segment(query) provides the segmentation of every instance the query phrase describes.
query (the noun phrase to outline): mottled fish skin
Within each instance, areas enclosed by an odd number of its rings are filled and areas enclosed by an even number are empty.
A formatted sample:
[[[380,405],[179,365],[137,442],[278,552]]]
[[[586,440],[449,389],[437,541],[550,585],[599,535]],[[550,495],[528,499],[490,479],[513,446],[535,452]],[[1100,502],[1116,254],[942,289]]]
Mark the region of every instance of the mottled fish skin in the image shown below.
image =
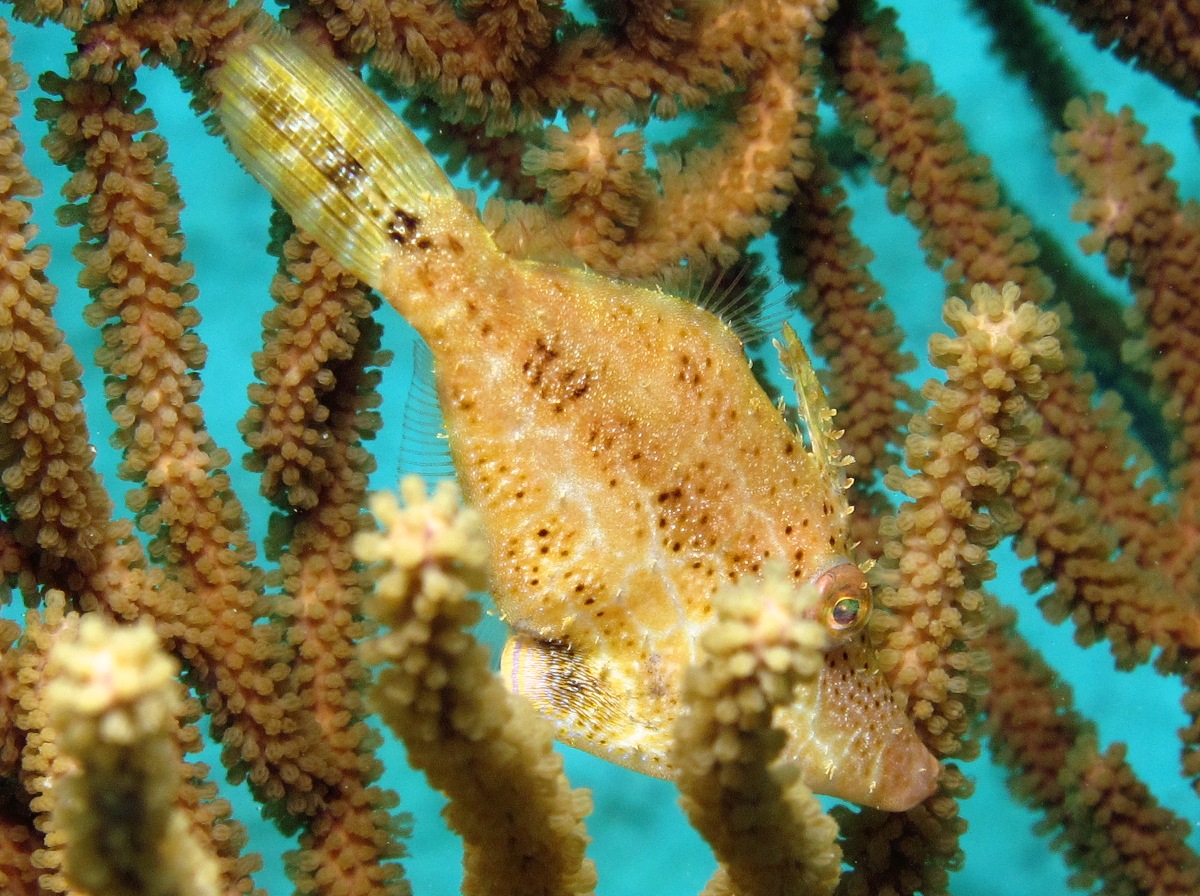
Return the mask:
[[[684,670],[694,661],[698,633],[710,622],[715,589],[764,574],[771,565],[799,583],[816,582],[825,598],[821,616],[833,640],[824,671],[781,717],[789,735],[787,754],[816,791],[887,810],[907,809],[933,792],[938,769],[876,670],[863,628],[871,597],[864,576],[849,558],[845,515],[829,460],[794,433],[755,381],[739,341],[719,319],[683,299],[572,268],[513,259],[503,254],[415,139],[378,99],[339,66],[281,37],[271,36],[232,56],[217,78],[221,113],[236,153],[282,203],[338,260],[378,290],[429,343],[452,455],[465,497],[482,515],[491,548],[491,593],[512,635],[501,662],[508,682],[557,724],[561,740],[632,769],[666,778],[673,775],[667,759]]]

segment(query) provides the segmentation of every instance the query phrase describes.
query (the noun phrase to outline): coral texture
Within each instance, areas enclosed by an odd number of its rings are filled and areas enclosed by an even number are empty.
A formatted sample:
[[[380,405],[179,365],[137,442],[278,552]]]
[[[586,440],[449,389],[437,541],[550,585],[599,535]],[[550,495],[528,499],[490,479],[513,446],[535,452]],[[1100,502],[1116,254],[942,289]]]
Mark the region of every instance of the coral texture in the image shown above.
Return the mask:
[[[344,894],[598,892],[741,893],[989,893],[1021,881],[1030,892],[1200,893],[1193,818],[1200,752],[1200,221],[1195,143],[1170,128],[1196,112],[1200,22],[1190,6],[988,0],[882,8],[866,0],[624,0],[614,3],[291,0],[275,11],[211,0],[11,0],[0,23],[0,569],[10,592],[0,604],[0,892],[25,894],[179,892]],[[827,816],[781,765],[771,717],[829,646],[811,641],[802,597],[743,582],[724,596],[687,685],[689,709],[676,730],[684,809],[676,785],[550,750],[548,727],[486,669],[495,624],[466,594],[486,581],[471,510],[413,480],[367,513],[369,489],[394,489],[395,456],[426,457],[413,433],[435,433],[421,375],[389,360],[412,344],[402,322],[285,217],[231,160],[212,121],[212,72],[274,19],[363,72],[423,135],[456,181],[487,193],[480,215],[506,253],[684,290],[733,319],[769,389],[796,403],[767,342],[788,314],[820,360],[849,477],[857,560],[872,567],[876,608],[870,624],[880,669],[942,768],[937,793],[904,814],[839,805]],[[437,459],[416,464],[428,479],[445,470]]]

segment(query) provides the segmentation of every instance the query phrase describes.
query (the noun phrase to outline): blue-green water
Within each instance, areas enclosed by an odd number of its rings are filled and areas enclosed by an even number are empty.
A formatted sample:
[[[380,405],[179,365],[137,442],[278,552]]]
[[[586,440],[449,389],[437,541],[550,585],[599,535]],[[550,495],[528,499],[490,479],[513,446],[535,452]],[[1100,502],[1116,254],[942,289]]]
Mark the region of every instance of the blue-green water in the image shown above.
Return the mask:
[[[245,410],[245,395],[274,263],[264,254],[267,197],[193,117],[169,73],[145,70],[138,81],[160,121],[187,206],[183,214],[187,258],[196,268],[203,336],[210,348],[203,401],[208,424],[220,444],[241,455],[236,423]],[[973,148],[989,154],[1011,197],[1069,247],[1084,233],[1068,216],[1075,190],[1055,170],[1044,127],[1019,82],[1003,73],[962,3],[902,3],[901,26],[908,34],[910,54],[930,64],[939,86],[954,97]],[[1022,627],[1072,683],[1080,711],[1099,722],[1103,744],[1118,740],[1130,743],[1130,759],[1157,796],[1194,825],[1198,817],[1197,801],[1179,775],[1176,731],[1184,722],[1178,684],[1144,669],[1132,675],[1116,674],[1105,647],[1084,651],[1074,648],[1069,632],[1044,625],[1017,580],[1018,565],[1007,561],[993,589],[1023,607]],[[697,893],[715,866],[709,851],[683,820],[671,785],[623,771],[570,750],[563,750],[572,782],[592,789],[596,806],[590,825],[602,896],[617,896],[651,889],[665,896]],[[998,771],[984,759],[969,768],[978,792],[962,809],[970,823],[964,868],[955,876],[954,893],[976,896],[1013,892],[1063,893],[1069,871],[1030,829],[1036,818],[1012,803]],[[1107,91],[1111,108],[1130,103],[1155,139],[1171,148],[1184,197],[1200,195],[1200,162],[1189,122],[1197,110],[1151,79],[1095,49],[1051,11],[1037,10],[1090,87]],[[881,188],[867,183],[853,190],[857,232],[875,251],[874,269],[918,353],[938,321],[942,281],[922,264],[913,228],[885,211]],[[406,867],[418,894],[450,894],[458,890],[460,849],[437,816],[442,801],[403,763],[401,747],[391,744],[382,752],[391,769],[385,783],[397,790],[416,823]],[[44,239],[54,246],[53,278],[61,288],[59,319],[80,358],[90,358],[98,339],[79,319],[87,297],[73,286],[77,271],[69,253],[75,236],[52,223],[63,173],[46,165],[36,144],[45,128],[27,113],[23,126],[33,167],[45,180],[47,194],[34,204]],[[401,399],[409,368],[398,362],[385,376],[384,430],[376,444],[380,467],[372,483],[380,489],[394,484]],[[252,828],[251,843],[267,860],[260,881],[273,895],[290,892],[278,858],[288,844],[258,818],[257,808],[231,787],[239,818]],[[37,29],[15,24],[18,56],[32,72],[61,68],[66,35],[55,25]],[[108,483],[119,490],[99,381],[89,381],[88,406]],[[382,311],[387,341],[403,359],[411,334],[394,313]],[[255,534],[265,530],[267,510],[251,500],[256,488],[249,480],[238,491],[249,506]],[[1108,279],[1093,258],[1080,262],[1099,279]],[[23,97],[28,112],[37,87]],[[498,623],[491,622],[488,636],[498,638]],[[1128,295],[1121,284],[1113,284],[1112,293]]]

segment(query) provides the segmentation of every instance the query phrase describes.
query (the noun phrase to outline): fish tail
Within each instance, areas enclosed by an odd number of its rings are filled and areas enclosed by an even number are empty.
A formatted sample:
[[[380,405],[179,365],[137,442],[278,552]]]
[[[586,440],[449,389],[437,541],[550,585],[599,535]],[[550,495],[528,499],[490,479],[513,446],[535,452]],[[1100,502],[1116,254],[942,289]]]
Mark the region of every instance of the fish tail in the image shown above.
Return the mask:
[[[383,262],[395,248],[416,240],[418,226],[437,201],[456,196],[452,185],[420,140],[375,93],[339,62],[285,34],[272,31],[230,56],[213,81],[219,97],[216,109],[235,155],[306,231],[343,266],[374,288],[379,289]]]

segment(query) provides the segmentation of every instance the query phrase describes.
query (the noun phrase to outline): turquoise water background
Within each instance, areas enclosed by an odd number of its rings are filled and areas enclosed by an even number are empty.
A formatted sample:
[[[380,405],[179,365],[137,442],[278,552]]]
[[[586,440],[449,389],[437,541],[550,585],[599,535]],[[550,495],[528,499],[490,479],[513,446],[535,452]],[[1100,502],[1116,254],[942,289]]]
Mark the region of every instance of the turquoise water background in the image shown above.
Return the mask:
[[[264,252],[268,198],[193,117],[170,74],[145,69],[138,82],[161,124],[184,198],[183,227],[200,291],[201,334],[210,347],[203,401],[209,428],[237,459],[243,451],[235,426],[245,409],[251,354],[258,346],[274,263]],[[1068,217],[1075,190],[1054,168],[1045,127],[1019,82],[1004,73],[962,2],[899,4],[911,55],[928,62],[940,87],[955,98],[972,147],[989,155],[1013,200],[1071,247],[1084,231]],[[1195,826],[1198,802],[1178,773],[1177,729],[1184,724],[1179,685],[1144,669],[1131,674],[1115,674],[1107,648],[1077,649],[1069,632],[1045,626],[1018,581],[1019,565],[1005,561],[993,590],[1020,606],[1022,628],[1073,685],[1079,710],[1100,725],[1102,743],[1128,741],[1131,761],[1159,798]],[[682,818],[673,788],[565,748],[567,771],[575,785],[591,788],[595,801],[591,854],[600,868],[600,896],[619,896],[651,889],[662,896],[698,893],[715,866],[710,851]],[[968,769],[978,792],[962,809],[970,823],[964,868],[955,875],[953,892],[967,896],[1019,892],[1064,893],[1069,872],[1043,840],[1030,833],[1036,817],[1015,805],[986,756]],[[1091,88],[1107,91],[1111,108],[1130,103],[1150,130],[1150,138],[1166,145],[1178,158],[1175,173],[1185,198],[1200,195],[1200,160],[1189,122],[1197,110],[1155,81],[1096,49],[1054,13],[1037,10]],[[924,267],[911,226],[885,211],[881,189],[870,183],[854,188],[855,229],[877,255],[872,265],[919,356],[930,333],[940,328],[941,278]],[[416,823],[405,865],[418,894],[457,893],[461,849],[437,817],[442,801],[402,760],[402,747],[390,743],[382,754],[390,769],[384,784],[397,790]],[[75,236],[53,224],[63,172],[46,164],[37,143],[46,130],[29,115],[36,86],[23,96],[30,164],[46,183],[46,194],[35,202],[36,218],[54,252],[53,280],[61,287],[59,319],[80,358],[89,359],[99,340],[80,320],[87,297],[73,285],[78,271],[70,255]],[[394,486],[411,330],[386,308],[380,316],[398,359],[384,376],[384,430],[375,444],[380,466],[372,482],[377,489]],[[273,895],[290,892],[278,858],[289,844],[258,817],[257,807],[235,788],[225,787],[267,864],[258,879]],[[66,34],[55,24],[39,29],[15,23],[17,56],[31,72],[63,68]],[[119,491],[100,382],[94,377],[89,383],[88,407],[106,481]],[[268,515],[249,479],[238,491],[247,504],[256,536],[264,532]],[[1098,279],[1108,279],[1097,260],[1083,261]],[[498,644],[500,625],[490,619],[486,635]],[[1112,285],[1113,294],[1128,295],[1121,284]]]

